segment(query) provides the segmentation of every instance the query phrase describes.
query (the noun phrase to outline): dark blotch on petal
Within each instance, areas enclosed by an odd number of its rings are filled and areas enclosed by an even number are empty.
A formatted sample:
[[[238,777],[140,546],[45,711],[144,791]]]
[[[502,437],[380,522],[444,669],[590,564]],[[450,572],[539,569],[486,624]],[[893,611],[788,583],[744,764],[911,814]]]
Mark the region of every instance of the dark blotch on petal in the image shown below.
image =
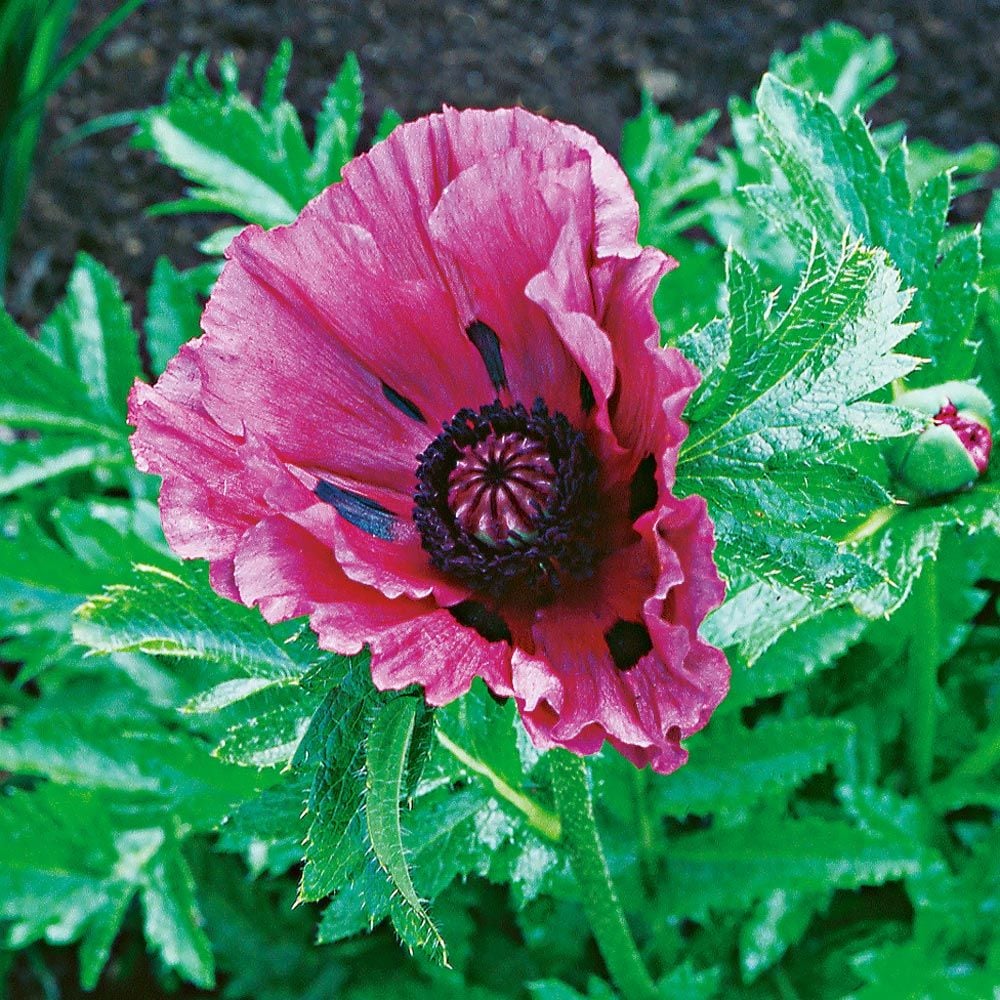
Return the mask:
[[[321,480],[314,490],[316,496],[321,500],[332,505],[343,518],[356,527],[379,539],[391,541],[394,536],[395,516],[388,510],[373,500]]]
[[[648,511],[653,509],[657,501],[658,491],[656,479],[656,460],[651,453],[645,457],[639,464],[631,481],[629,491],[629,517],[632,522]]]
[[[619,620],[605,634],[606,642],[616,667],[623,671],[630,669],[644,656],[652,650],[652,642],[648,631],[644,625],[634,622]]]
[[[473,629],[482,637],[488,641],[493,642],[504,641],[508,643],[512,643],[512,637],[506,622],[497,614],[479,602],[471,600],[466,600],[447,609],[460,624]]]
[[[403,396],[385,382],[381,382],[382,386],[383,394],[389,402],[407,416],[417,421],[426,423],[426,419],[420,409],[411,401]]]
[[[593,409],[596,404],[596,400],[591,383],[587,378],[585,374],[581,372],[580,379],[580,391],[581,405],[584,413],[589,414]]]
[[[476,319],[467,329],[466,333],[482,357],[492,384],[497,391],[507,386],[507,380],[498,337],[496,333],[486,324]]]

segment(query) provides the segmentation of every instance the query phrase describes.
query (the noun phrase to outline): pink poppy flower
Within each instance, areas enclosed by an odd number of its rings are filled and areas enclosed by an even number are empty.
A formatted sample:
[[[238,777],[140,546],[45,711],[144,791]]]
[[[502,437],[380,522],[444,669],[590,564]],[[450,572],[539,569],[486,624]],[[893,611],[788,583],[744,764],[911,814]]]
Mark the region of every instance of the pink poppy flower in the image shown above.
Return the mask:
[[[307,614],[322,646],[346,654],[370,647],[373,680],[383,690],[418,684],[434,706],[458,698],[478,675],[498,697],[513,697],[533,742],[589,755],[608,741],[637,765],[668,773],[686,760],[680,739],[702,727],[727,690],[729,670],[722,653],[699,639],[697,627],[724,594],[713,560],[713,529],[702,498],[671,495],[678,448],[687,431],[680,415],[699,375],[675,349],[660,350],[650,297],[673,260],[636,243],[638,209],[623,172],[590,135],[524,111],[445,111],[402,127],[344,169],[343,180],[313,199],[293,224],[266,232],[251,226],[235,239],[203,319],[204,336],[182,348],[155,386],[136,384],[129,403],[138,467],[164,477],[160,503],[166,537],[181,556],[207,558],[217,592],[260,609],[270,622]]]

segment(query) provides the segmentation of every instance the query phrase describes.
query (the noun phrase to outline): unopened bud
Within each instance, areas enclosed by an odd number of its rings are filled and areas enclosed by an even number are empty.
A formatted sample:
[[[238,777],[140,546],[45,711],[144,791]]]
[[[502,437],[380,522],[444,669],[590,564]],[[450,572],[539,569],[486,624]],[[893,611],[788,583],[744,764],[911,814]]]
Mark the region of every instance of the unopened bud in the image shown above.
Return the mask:
[[[896,400],[896,404],[931,417],[931,425],[917,437],[899,443],[889,454],[889,460],[898,481],[910,494],[922,498],[933,498],[969,488],[987,470],[992,445],[991,424],[993,417],[993,405],[987,396],[975,386],[965,382],[948,382],[938,386],[906,392]]]

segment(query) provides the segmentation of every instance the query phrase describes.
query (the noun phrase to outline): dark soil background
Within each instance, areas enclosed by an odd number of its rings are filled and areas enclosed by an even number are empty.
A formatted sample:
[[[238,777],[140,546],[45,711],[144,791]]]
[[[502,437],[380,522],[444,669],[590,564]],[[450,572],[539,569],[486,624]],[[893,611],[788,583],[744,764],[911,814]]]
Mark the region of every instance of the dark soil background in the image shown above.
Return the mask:
[[[51,101],[31,196],[16,249],[9,295],[11,311],[30,328],[46,313],[60,293],[75,251],[91,251],[118,275],[133,306],[142,312],[145,287],[157,255],[165,254],[182,267],[198,261],[193,242],[220,223],[206,219],[146,218],[145,207],[180,194],[180,180],[129,144],[128,129],[108,131],[55,156],[49,150],[61,135],[94,117],[158,102],[170,67],[181,52],[232,49],[242,67],[244,86],[256,93],[265,66],[283,35],[294,39],[295,53],[289,91],[308,125],[346,51],[357,52],[365,79],[367,136],[386,105],[411,118],[449,103],[459,106],[520,104],[584,127],[616,152],[623,121],[638,110],[640,89],[647,86],[664,108],[684,120],[725,102],[730,93],[748,95],[775,49],[793,50],[804,35],[836,17],[870,34],[888,33],[898,53],[898,87],[874,109],[876,123],[904,119],[911,132],[952,148],[1000,136],[996,81],[1000,57],[1000,0],[897,0],[893,2],[822,2],[695,0],[488,0],[438,3],[431,0],[273,0],[149,0]],[[70,40],[81,37],[110,8],[110,0],[81,0]],[[987,199],[982,192],[962,198],[956,214],[967,221],[981,218]],[[709,142],[728,138],[721,124]]]

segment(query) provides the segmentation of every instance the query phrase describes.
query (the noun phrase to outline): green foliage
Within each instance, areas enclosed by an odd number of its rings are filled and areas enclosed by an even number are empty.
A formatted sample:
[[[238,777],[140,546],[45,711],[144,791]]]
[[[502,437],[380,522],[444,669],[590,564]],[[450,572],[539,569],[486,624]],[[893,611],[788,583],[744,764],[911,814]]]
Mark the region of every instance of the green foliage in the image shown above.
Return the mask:
[[[897,275],[888,265],[884,254],[854,243],[830,258],[813,243],[799,284],[786,310],[775,310],[750,264],[732,252],[727,262],[728,321],[718,321],[681,342],[706,375],[688,407],[693,424],[678,467],[678,490],[704,495],[715,513],[722,567],[739,566],[758,577],[841,595],[878,580],[853,553],[842,552],[831,536],[850,519],[857,518],[888,498],[878,484],[849,464],[848,449],[857,443],[896,436],[921,426],[911,415],[864,398],[913,369],[914,358],[889,353],[910,330],[897,321],[906,304]]]
[[[197,336],[200,332],[201,300],[206,299],[219,272],[218,266],[209,264],[183,272],[176,269],[166,257],[156,261],[148,296],[148,310],[144,329],[147,347],[152,364],[154,374],[160,374],[183,343]]]
[[[646,100],[622,143],[642,212],[642,236],[680,259],[655,299],[665,341],[680,345],[703,371],[678,472],[678,491],[707,497],[731,594],[703,629],[733,663],[732,693],[705,730],[686,741],[690,762],[667,778],[638,770],[608,749],[591,760],[597,817],[611,875],[659,995],[674,997],[986,996],[1000,978],[996,920],[1000,520],[996,472],[957,496],[902,506],[878,449],[918,425],[890,404],[894,384],[971,376],[1000,395],[1000,202],[995,199],[980,236],[946,224],[956,167],[969,185],[994,160],[988,147],[953,154],[901,140],[896,127],[870,132],[859,115],[892,86],[890,45],[835,24],[774,61],[752,102],[731,103],[734,144],[708,159],[697,152],[716,115],[679,125]],[[531,745],[512,703],[497,704],[479,681],[465,697],[432,713],[416,691],[377,692],[365,653],[347,658],[321,651],[304,621],[268,626],[257,612],[214,595],[203,567],[177,564],[158,529],[154,484],[130,466],[125,395],[147,357],[154,375],[194,335],[218,262],[182,272],[163,258],[153,274],[142,354],[128,309],[106,269],[81,254],[62,301],[34,338],[0,316],[0,639],[0,973],[44,990],[33,969],[57,968],[73,944],[83,988],[138,996],[121,955],[147,952],[164,993],[192,985],[249,1000],[400,998],[610,1000],[613,996],[571,874],[547,756]],[[268,226],[290,219],[354,154],[362,111],[358,63],[347,57],[318,112],[312,149],[284,92],[291,50],[282,45],[255,104],[240,93],[233,60],[221,60],[219,88],[208,83],[206,58],[177,67],[163,104],[143,113],[137,139],[194,185],[179,210],[211,210]],[[202,249],[218,254],[234,233],[224,227]],[[398,122],[385,114],[377,138]]]
[[[60,57],[62,42],[77,5],[76,0],[7,0],[0,14],[0,107],[0,298],[4,296],[10,252],[28,191],[31,173],[42,126],[46,100],[144,0],[127,0],[113,7],[106,17],[67,53]]]
[[[259,105],[255,105],[240,92],[238,67],[230,55],[219,61],[220,88],[209,82],[207,53],[193,62],[183,58],[171,74],[163,104],[146,110],[141,117],[134,142],[141,148],[149,149],[192,184],[185,200],[156,207],[161,214],[191,211],[225,213],[247,222],[268,226],[290,222],[309,199],[339,178],[341,169],[353,155],[359,133],[362,107],[361,78],[356,58],[350,53],[325,97],[316,121],[315,143],[310,151],[298,114],[284,96],[291,60],[291,44],[286,38],[267,71]]]

